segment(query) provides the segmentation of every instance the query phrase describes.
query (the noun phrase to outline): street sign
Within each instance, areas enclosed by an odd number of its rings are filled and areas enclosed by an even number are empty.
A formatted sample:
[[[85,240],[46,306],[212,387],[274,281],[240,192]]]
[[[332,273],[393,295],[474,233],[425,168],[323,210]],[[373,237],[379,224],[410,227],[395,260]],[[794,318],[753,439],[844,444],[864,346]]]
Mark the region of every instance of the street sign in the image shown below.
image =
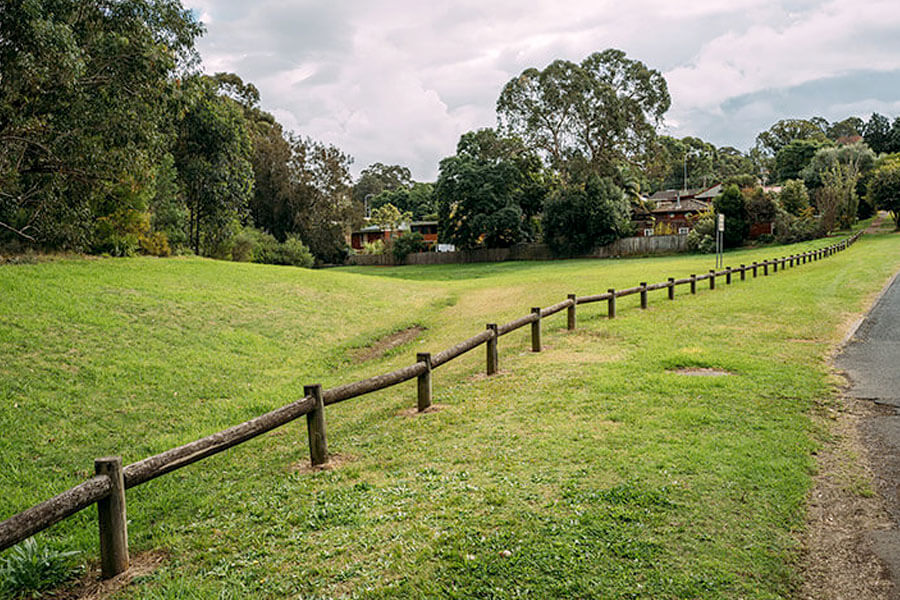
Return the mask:
[[[720,213],[718,216],[718,231],[723,232],[724,232],[725,228],[725,215]]]

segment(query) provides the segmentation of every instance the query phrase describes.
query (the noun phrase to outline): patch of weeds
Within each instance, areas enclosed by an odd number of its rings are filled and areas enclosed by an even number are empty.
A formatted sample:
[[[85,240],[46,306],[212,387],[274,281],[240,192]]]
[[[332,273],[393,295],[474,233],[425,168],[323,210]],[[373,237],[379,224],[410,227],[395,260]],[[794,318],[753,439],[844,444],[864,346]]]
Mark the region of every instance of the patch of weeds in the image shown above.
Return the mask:
[[[80,574],[82,567],[73,567],[71,558],[79,552],[62,552],[37,543],[34,538],[29,538],[15,547],[0,568],[0,597],[6,598],[41,597],[41,591],[56,587]]]

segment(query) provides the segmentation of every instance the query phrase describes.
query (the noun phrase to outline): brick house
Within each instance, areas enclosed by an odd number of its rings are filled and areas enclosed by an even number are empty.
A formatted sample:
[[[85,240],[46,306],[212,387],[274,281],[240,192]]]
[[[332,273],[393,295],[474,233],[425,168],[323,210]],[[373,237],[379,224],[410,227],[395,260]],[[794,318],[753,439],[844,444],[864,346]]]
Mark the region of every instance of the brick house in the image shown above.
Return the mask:
[[[695,218],[698,214],[708,211],[713,199],[721,192],[722,185],[718,184],[711,187],[693,190],[665,190],[657,192],[645,200],[646,210],[636,209],[632,218],[636,230],[635,235],[639,237],[670,234],[686,235],[691,229]]]
[[[377,225],[370,225],[352,233],[350,237],[350,246],[355,250],[363,250],[363,243],[371,243],[381,240],[386,244],[390,238],[396,239],[408,232],[421,233],[429,250],[437,244],[437,237],[438,221],[414,221],[407,224],[401,224],[395,232]]]

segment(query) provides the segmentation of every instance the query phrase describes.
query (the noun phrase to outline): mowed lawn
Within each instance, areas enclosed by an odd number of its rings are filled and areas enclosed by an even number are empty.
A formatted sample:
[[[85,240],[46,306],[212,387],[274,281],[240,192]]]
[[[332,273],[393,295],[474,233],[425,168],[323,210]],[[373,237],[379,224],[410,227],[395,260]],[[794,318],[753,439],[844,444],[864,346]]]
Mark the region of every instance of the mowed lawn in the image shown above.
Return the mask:
[[[663,291],[651,292],[649,311],[639,311],[637,296],[619,299],[618,319],[607,321],[605,303],[578,306],[578,331],[566,332],[564,312],[544,321],[544,353],[530,353],[527,327],[500,339],[500,374],[485,378],[483,346],[434,371],[434,398],[443,410],[414,418],[405,411],[415,405],[415,381],[326,409],[329,449],[341,459],[337,469],[310,473],[304,420],[127,492],[131,554],[155,551],[166,556],[162,566],[118,593],[120,598],[786,598],[799,582],[796,562],[816,450],[828,437],[817,417],[834,407],[835,383],[826,357],[848,326],[900,265],[900,234],[883,233],[865,236],[845,253],[763,278],[699,286],[695,297],[682,285],[671,303]],[[251,418],[302,396],[303,384],[337,385],[413,363],[416,351],[437,352],[483,329],[564,299],[569,292],[583,295],[707,271],[714,264],[708,255],[640,259],[388,268],[350,268],[319,271],[192,259],[101,259],[0,266],[0,520],[85,479],[98,455],[122,454],[126,464]],[[59,549],[81,551],[82,562],[97,561],[96,510],[90,509],[38,536]],[[354,350],[412,325],[427,328],[417,339],[370,361],[357,362]],[[803,245],[728,253],[726,263],[733,266],[828,244],[822,240]],[[673,372],[680,367],[711,367],[732,373],[724,377],[690,377]]]

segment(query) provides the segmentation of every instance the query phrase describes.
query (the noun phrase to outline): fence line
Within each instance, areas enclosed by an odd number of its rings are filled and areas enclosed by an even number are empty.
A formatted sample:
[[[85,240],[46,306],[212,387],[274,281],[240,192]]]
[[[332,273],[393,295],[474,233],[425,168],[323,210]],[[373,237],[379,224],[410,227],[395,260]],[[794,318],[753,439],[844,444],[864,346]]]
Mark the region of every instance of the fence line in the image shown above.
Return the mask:
[[[96,503],[98,508],[102,578],[110,578],[128,569],[127,528],[125,490],[223,451],[304,416],[307,417],[311,463],[315,466],[327,461],[325,407],[343,401],[417,379],[417,408],[421,412],[430,408],[432,399],[432,370],[482,345],[486,345],[486,373],[492,376],[499,368],[498,343],[499,337],[531,324],[532,351],[541,352],[541,320],[566,309],[568,331],[576,328],[576,306],[584,304],[607,301],[607,318],[616,318],[616,298],[637,294],[641,295],[641,309],[647,309],[647,292],[666,288],[669,300],[674,300],[676,286],[690,284],[690,293],[695,294],[697,281],[708,280],[710,289],[715,289],[716,277],[725,277],[726,285],[731,284],[733,274],[738,273],[743,282],[749,271],[755,279],[761,266],[763,276],[767,276],[771,265],[773,273],[828,257],[851,246],[862,235],[862,231],[827,247],[793,255],[707,273],[653,284],[642,282],[637,286],[618,290],[611,288],[605,293],[578,297],[570,293],[566,300],[545,308],[533,307],[530,314],[501,325],[489,323],[484,331],[436,354],[418,353],[415,364],[359,381],[324,390],[318,385],[304,386],[304,397],[246,422],[122,467],[120,457],[97,458],[95,462],[95,476],[69,490],[0,522],[0,552]]]

